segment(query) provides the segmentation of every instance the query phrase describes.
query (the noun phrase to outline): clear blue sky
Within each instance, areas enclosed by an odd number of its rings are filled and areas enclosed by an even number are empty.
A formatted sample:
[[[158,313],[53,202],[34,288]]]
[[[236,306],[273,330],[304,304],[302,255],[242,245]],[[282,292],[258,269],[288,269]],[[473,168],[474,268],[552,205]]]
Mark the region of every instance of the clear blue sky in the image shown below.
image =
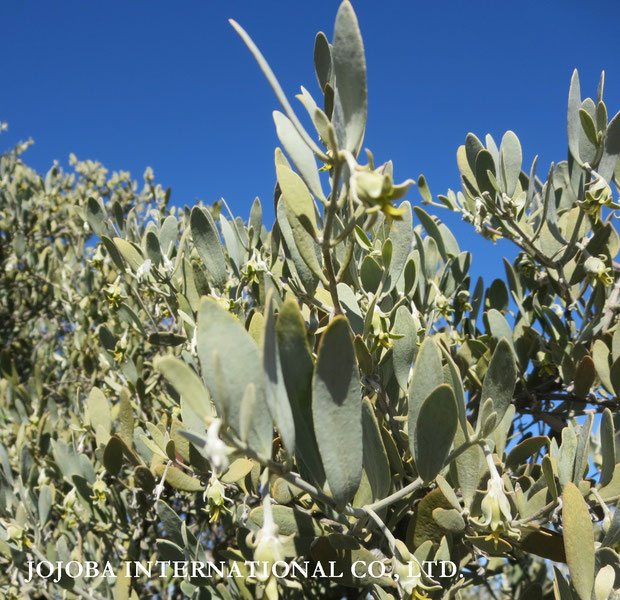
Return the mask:
[[[9,121],[9,132],[0,136],[0,149],[32,136],[37,144],[27,152],[27,162],[44,171],[57,159],[66,166],[69,153],[103,162],[111,170],[125,169],[140,177],[147,165],[153,166],[157,182],[171,186],[174,203],[192,205],[196,197],[210,203],[224,196],[235,212],[247,218],[253,197],[261,197],[269,226],[272,220],[273,151],[277,143],[271,112],[279,106],[254,61],[226,20],[232,17],[245,27],[264,53],[292,101],[302,84],[318,95],[312,62],[314,34],[323,29],[331,40],[338,1],[296,2],[258,0],[183,2],[133,0],[96,2],[26,0],[0,3],[1,51],[0,120]],[[619,1],[607,0],[591,4],[575,1],[454,2],[353,0],[366,46],[369,86],[369,121],[365,143],[379,163],[393,158],[397,181],[424,173],[434,194],[460,188],[454,153],[470,130],[482,138],[488,131],[499,141],[507,128],[515,131],[521,140],[527,165],[537,153],[541,174],[566,155],[565,115],[569,81],[574,67],[580,70],[583,95],[594,96],[601,69],[607,70],[606,101],[611,116],[620,109],[620,51],[618,47]],[[502,275],[500,255],[509,248],[476,239],[471,228],[442,211],[439,215],[453,225],[462,247],[475,251],[476,272]],[[415,189],[409,199],[420,199]]]

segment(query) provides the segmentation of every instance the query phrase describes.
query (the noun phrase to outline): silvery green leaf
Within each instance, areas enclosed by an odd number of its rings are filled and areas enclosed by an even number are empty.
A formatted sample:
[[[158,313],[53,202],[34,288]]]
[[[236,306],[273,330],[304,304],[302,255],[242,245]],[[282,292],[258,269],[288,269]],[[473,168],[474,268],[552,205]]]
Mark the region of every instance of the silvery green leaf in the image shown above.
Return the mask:
[[[605,137],[604,152],[598,167],[598,171],[599,175],[608,182],[611,182],[613,174],[620,157],[620,111],[613,118],[607,127]]]
[[[213,278],[217,286],[224,286],[228,278],[225,258],[219,234],[209,211],[196,206],[191,210],[191,230],[196,250],[203,262],[209,273]]]
[[[416,424],[414,453],[416,468],[421,478],[426,482],[432,481],[441,470],[452,446],[457,428],[458,418],[453,389],[445,383],[434,389],[423,402],[419,411]]]
[[[317,227],[315,205],[308,189],[302,179],[294,171],[283,165],[277,165],[276,169],[278,180],[282,194],[281,202],[283,201],[286,214],[298,252],[313,274],[326,283],[327,281],[322,270],[320,250],[316,241],[317,235]]]
[[[266,404],[262,379],[262,368],[258,349],[254,341],[237,318],[211,298],[206,297],[201,300],[198,316],[197,351],[201,364],[203,376],[215,404],[218,416],[225,418],[228,425],[236,432],[240,433],[240,410],[241,402],[247,387],[250,383],[254,384],[256,391],[256,402],[253,427],[254,435],[250,432],[249,445],[262,456],[271,457],[272,429],[272,421]],[[230,368],[237,364],[240,368]]]
[[[569,426],[562,429],[562,442],[559,449],[558,464],[558,479],[562,487],[573,480],[576,450],[577,450],[577,437],[572,426]]]
[[[413,317],[408,308],[404,306],[400,306],[396,312],[393,330],[396,334],[404,336],[393,340],[393,348],[392,359],[395,377],[400,387],[403,391],[407,391],[408,387],[408,380],[411,367],[417,347],[417,327]]]
[[[149,258],[156,267],[162,263],[162,254],[159,241],[157,234],[153,231],[148,231],[145,238],[145,245],[147,254]]]
[[[450,376],[449,381],[454,392],[459,421],[462,431],[467,439],[468,434],[466,410],[467,403],[463,383],[463,379],[457,366],[447,350],[442,345],[441,350],[443,355],[446,360],[448,371]]]
[[[243,249],[235,233],[233,228],[227,219],[221,213],[219,216],[220,226],[226,247],[231,263],[238,275],[243,259],[242,260]]]
[[[603,539],[601,543],[602,546],[615,547],[620,541],[620,509],[619,511],[620,505],[616,505],[612,522]]]
[[[589,413],[584,423],[579,428],[577,439],[577,446],[575,454],[575,464],[573,476],[573,483],[578,486],[585,474],[588,465],[590,438],[594,418],[592,414]]]
[[[372,405],[366,397],[362,403],[363,449],[363,465],[368,478],[373,495],[373,502],[382,499],[388,495],[391,484],[391,478],[389,462],[385,448],[382,439],[381,433]]]
[[[275,320],[273,300],[273,292],[269,291],[265,306],[265,323],[263,353],[263,364],[266,399],[276,426],[279,432],[284,446],[291,456],[295,453],[295,426],[283,377],[275,325]]]
[[[600,439],[602,459],[600,485],[605,486],[611,481],[614,472],[616,461],[615,431],[612,414],[609,408],[605,408],[601,419],[600,430]]]
[[[581,99],[580,84],[577,69],[575,69],[572,76],[569,92],[568,105],[567,122],[568,144],[570,153],[578,164],[582,165],[579,153],[579,143],[581,127],[579,115],[579,110],[581,106]]]
[[[332,77],[333,66],[331,52],[331,47],[324,33],[320,32],[316,35],[314,49],[314,59],[315,71],[320,89],[323,91],[325,89],[325,85],[331,81]]]
[[[493,354],[483,382],[481,394],[481,405],[490,397],[493,402],[493,409],[497,414],[498,421],[501,420],[508,407],[511,403],[517,379],[517,370],[514,352],[512,347],[506,339],[502,338],[497,345]],[[480,418],[478,422],[478,427],[481,425]]]
[[[248,228],[253,232],[253,237],[250,241],[251,246],[255,247],[260,238],[262,226],[262,208],[259,197],[256,197],[253,202],[250,213],[250,217],[248,221]]]
[[[346,149],[356,154],[361,146],[366,125],[367,111],[366,66],[363,44],[356,15],[349,0],[344,0],[341,4],[337,14],[334,30],[333,53],[333,65],[346,135]]]
[[[427,232],[435,241],[441,257],[445,261],[449,260],[442,235],[435,220],[425,211],[421,208],[416,206],[414,209],[416,214]]]
[[[415,458],[416,446],[417,424],[419,412],[422,405],[431,392],[444,382],[443,371],[440,351],[432,338],[426,338],[422,344],[416,356],[411,382],[409,387],[408,414],[408,423],[409,445],[412,454]]]
[[[344,283],[339,283],[337,286],[337,290],[340,303],[350,324],[352,330],[355,335],[362,335],[364,326],[362,312],[360,308],[354,292],[350,286]]]
[[[143,264],[144,260],[140,250],[134,245],[132,243],[120,238],[116,237],[112,241],[131,269],[136,272],[141,265]]]
[[[101,237],[104,234],[110,237],[114,236],[114,230],[107,220],[107,216],[99,201],[93,197],[89,197],[86,206],[86,218],[88,223],[97,236]]]
[[[292,162],[312,194],[321,201],[326,202],[326,199],[321,184],[314,154],[301,137],[289,119],[283,114],[278,111],[274,111],[273,116],[275,122],[277,134],[279,139]]]
[[[284,202],[281,197],[276,209],[278,225],[286,247],[286,251],[290,257],[291,267],[296,273],[304,288],[308,294],[313,295],[318,282],[317,278],[301,256],[297,248],[291,227],[288,220]]]
[[[506,194],[511,197],[514,195],[521,171],[522,159],[522,152],[519,140],[515,133],[509,130],[504,135],[500,147],[500,161],[501,171],[504,177],[505,189]]]
[[[319,486],[323,484],[325,478],[314,432],[312,412],[312,379],[314,367],[306,335],[306,329],[302,316],[295,300],[287,298],[282,305],[276,324],[277,341],[284,380],[295,423],[296,458]]]
[[[110,436],[112,418],[110,404],[108,399],[102,391],[97,387],[93,387],[88,397],[87,406],[87,414],[89,423],[96,434],[97,445],[102,444],[106,444]]]
[[[162,224],[159,237],[160,245],[163,252],[166,256],[170,256],[172,250],[176,245],[178,237],[178,220],[172,215],[167,216]]]
[[[564,487],[562,497],[563,501],[562,516],[564,540],[567,562],[573,585],[581,600],[590,600],[594,583],[595,555],[593,527],[588,507],[581,493],[577,487],[569,482]]]
[[[360,483],[363,457],[360,379],[347,318],[340,316],[334,318],[323,333],[318,350],[317,362],[313,379],[313,391],[312,410],[315,433],[327,480],[332,494],[338,505],[342,506],[353,497]]]
[[[506,319],[501,312],[495,309],[490,309],[487,313],[487,317],[490,333],[498,340],[505,338],[512,347],[514,347],[513,335],[512,330]]]
[[[260,51],[245,30],[235,21],[230,19],[230,23],[240,36],[254,57],[273,90],[285,113],[293,124],[302,138],[317,156],[323,160],[328,160],[327,156],[312,139],[305,130],[294,112],[283,91],[272,70]]]
[[[186,364],[178,358],[170,356],[165,356],[156,360],[154,364],[155,368],[160,371],[181,397],[198,416],[204,421],[212,417],[213,415],[209,394],[197,374]]]

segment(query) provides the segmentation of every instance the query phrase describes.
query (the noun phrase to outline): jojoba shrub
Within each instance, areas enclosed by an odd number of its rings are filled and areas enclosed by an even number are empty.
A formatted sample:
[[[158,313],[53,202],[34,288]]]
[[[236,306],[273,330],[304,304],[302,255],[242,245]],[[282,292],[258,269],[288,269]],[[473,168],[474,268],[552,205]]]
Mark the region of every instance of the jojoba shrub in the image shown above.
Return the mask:
[[[0,592],[3,598],[216,598],[226,600],[262,598],[505,598],[606,600],[620,587],[618,400],[620,389],[619,238],[615,225],[620,179],[620,115],[609,120],[601,81],[596,97],[582,99],[577,72],[572,77],[568,101],[568,155],[545,174],[523,164],[519,138],[509,130],[499,142],[469,134],[457,153],[463,189],[433,197],[425,179],[395,179],[392,162],[378,164],[363,144],[367,113],[366,66],[362,39],[352,5],[345,0],[338,10],[332,42],[319,32],[313,47],[319,98],[303,87],[294,110],[262,55],[240,24],[231,23],[258,62],[283,108],[273,116],[281,146],[275,150],[275,223],[268,229],[258,198],[247,222],[231,214],[224,199],[212,206],[177,207],[147,169],[141,189],[125,172],[109,174],[100,164],[72,159],[69,173],[55,165],[41,176],[23,162],[24,143],[0,158],[0,442]],[[505,278],[487,282],[470,275],[472,260],[440,217],[444,210],[458,212],[482,237],[507,239],[519,248],[516,261],[505,260]],[[296,115],[307,110],[310,132]]]

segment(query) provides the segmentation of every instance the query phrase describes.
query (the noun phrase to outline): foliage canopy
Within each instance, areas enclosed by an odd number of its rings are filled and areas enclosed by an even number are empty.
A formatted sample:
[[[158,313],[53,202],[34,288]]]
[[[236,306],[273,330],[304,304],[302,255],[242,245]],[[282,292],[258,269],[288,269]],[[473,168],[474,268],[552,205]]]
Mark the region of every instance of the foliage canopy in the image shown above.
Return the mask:
[[[68,597],[321,598],[467,598],[485,589],[512,597],[605,600],[620,586],[620,517],[614,508],[620,497],[619,426],[620,358],[618,234],[614,225],[620,170],[620,113],[609,121],[601,82],[595,99],[582,99],[577,72],[571,80],[568,104],[568,159],[552,165],[545,179],[523,165],[520,141],[510,130],[499,143],[469,134],[457,153],[463,190],[434,197],[422,175],[416,183],[423,202],[404,200],[415,181],[395,182],[391,161],[376,167],[371,151],[360,160],[367,114],[366,69],[362,39],[352,5],[345,0],[338,11],[332,43],[320,32],[313,51],[321,102],[302,87],[299,98],[315,131],[307,132],[253,41],[237,23],[232,24],[255,57],[283,107],[273,116],[281,147],[275,153],[274,226],[267,230],[257,198],[246,222],[230,213],[224,199],[212,206],[176,207],[148,169],[141,190],[126,172],[109,174],[101,164],[71,158],[72,173],[55,166],[41,176],[23,162],[24,143],[0,157],[0,323],[3,345],[0,360],[0,559],[5,565],[0,581],[3,598],[62,592]],[[234,576],[138,578],[64,578],[59,582],[26,581],[27,560],[113,562],[158,560],[224,562]],[[505,260],[506,280],[472,281],[470,253],[462,251],[447,225],[421,205],[454,210],[488,239],[506,238],[520,248],[516,261]],[[250,572],[244,561],[288,561],[334,564],[343,577],[297,578]],[[455,562],[455,574],[428,573],[419,566],[434,560]]]

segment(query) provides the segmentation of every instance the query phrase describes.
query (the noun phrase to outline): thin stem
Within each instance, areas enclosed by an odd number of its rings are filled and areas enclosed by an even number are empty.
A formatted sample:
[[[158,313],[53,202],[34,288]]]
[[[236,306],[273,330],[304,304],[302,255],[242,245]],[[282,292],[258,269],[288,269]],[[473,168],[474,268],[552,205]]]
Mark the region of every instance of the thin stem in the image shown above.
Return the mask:
[[[381,531],[386,538],[390,546],[390,548],[394,553],[396,545],[396,540],[395,538],[381,518],[379,517],[373,509],[367,506],[363,509],[375,522],[378,526]]]

